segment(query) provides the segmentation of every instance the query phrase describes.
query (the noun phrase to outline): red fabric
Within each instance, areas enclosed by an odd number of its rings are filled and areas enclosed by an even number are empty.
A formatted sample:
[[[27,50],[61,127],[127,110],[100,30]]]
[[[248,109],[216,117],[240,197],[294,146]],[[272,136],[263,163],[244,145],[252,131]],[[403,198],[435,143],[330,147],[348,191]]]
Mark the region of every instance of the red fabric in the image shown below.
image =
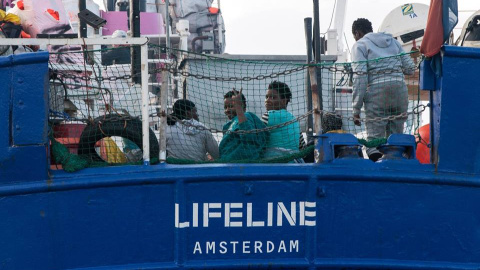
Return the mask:
[[[16,4],[20,10],[24,10],[24,5],[23,0],[19,0]]]
[[[59,21],[60,17],[59,19],[59,12],[51,9],[47,9],[47,11],[55,20]]]
[[[31,35],[30,35],[22,30],[21,33],[21,38],[31,38]]]
[[[442,12],[442,0],[431,0],[425,33],[421,46],[420,50],[425,56],[430,57],[435,55],[440,52],[441,47],[443,44],[443,35]]]
[[[218,14],[219,13],[219,9],[214,7],[209,7],[208,9],[210,14]]]

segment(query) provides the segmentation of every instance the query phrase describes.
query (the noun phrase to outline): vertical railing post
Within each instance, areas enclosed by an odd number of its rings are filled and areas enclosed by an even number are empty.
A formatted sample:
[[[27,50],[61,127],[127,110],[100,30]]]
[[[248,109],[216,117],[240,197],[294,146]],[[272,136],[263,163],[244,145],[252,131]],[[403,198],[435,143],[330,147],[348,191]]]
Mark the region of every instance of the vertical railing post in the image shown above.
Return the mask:
[[[165,14],[166,30],[166,44],[167,50],[169,49],[170,49],[171,43],[170,38],[171,24],[170,26],[171,20],[170,22],[169,8],[170,4],[169,0],[165,0],[166,9]],[[167,55],[167,57],[169,52],[167,51]]]
[[[143,143],[142,148],[143,146],[143,159],[144,165],[150,165],[150,141],[149,134],[150,136],[149,127],[149,101],[148,78],[149,74],[148,73],[148,44],[140,45],[141,63],[141,86],[142,106],[141,110],[142,118],[142,125]]]
[[[168,94],[168,83],[162,83],[161,88],[160,101],[161,110],[160,111],[160,115],[159,136],[160,158],[160,162],[164,163],[166,160],[166,130],[168,110],[167,108]],[[162,70],[162,82],[165,82],[169,79],[169,72],[166,70]]]
[[[80,38],[86,38],[87,36],[87,25],[85,21],[83,20],[79,20],[79,29],[78,33]],[[86,9],[86,0],[79,0],[78,4],[79,6],[79,12],[80,12]]]
[[[315,123],[315,128],[316,126],[315,132],[317,136],[322,134],[322,126],[317,124],[321,122],[323,107],[323,101],[322,78],[321,66],[317,66],[316,76],[317,76],[316,80],[316,84],[317,96],[315,96],[315,93],[312,86],[312,90],[313,96],[312,98],[315,105],[314,108],[316,110],[315,115]],[[320,25],[319,4],[319,0],[314,0],[314,29],[313,33],[315,48],[314,46],[315,56],[315,64],[320,65],[321,63],[321,47],[322,47],[320,35]]]
[[[164,163],[166,160],[166,130],[168,110],[168,94],[170,82],[170,73],[166,70],[162,70],[162,82],[160,96],[160,101],[161,113],[160,119],[159,134],[160,158],[160,162]],[[166,34],[166,60],[168,61],[170,58],[171,41],[170,38],[171,24],[169,12],[170,0],[165,0],[166,9],[165,10]]]
[[[130,0],[130,17],[129,15],[130,23],[130,30],[132,34],[132,37],[140,37],[140,0]],[[139,83],[141,80],[137,75],[140,69],[140,65],[144,63],[139,59],[138,54],[140,53],[138,46],[133,46],[131,49],[131,56],[132,68],[131,72],[132,74],[132,79],[134,83]]]
[[[307,53],[307,64],[311,64],[313,62],[313,58],[312,51],[313,53],[312,44],[312,18],[305,18],[304,23],[306,43]],[[312,90],[310,78],[308,71],[307,70],[306,79],[306,90],[305,88],[307,107],[307,111],[309,112],[313,109],[312,100]],[[313,136],[313,115],[309,114],[307,118],[307,128],[306,132],[307,136],[307,143]]]
[[[309,68],[309,73],[311,88],[312,94],[313,106],[315,111],[314,124],[314,129],[316,133],[317,136],[321,134],[322,134],[321,119],[321,115],[319,112],[319,100],[321,100],[317,97],[322,94],[319,94],[319,89],[317,80],[318,76],[317,73],[318,69],[316,66],[312,66],[310,67]]]

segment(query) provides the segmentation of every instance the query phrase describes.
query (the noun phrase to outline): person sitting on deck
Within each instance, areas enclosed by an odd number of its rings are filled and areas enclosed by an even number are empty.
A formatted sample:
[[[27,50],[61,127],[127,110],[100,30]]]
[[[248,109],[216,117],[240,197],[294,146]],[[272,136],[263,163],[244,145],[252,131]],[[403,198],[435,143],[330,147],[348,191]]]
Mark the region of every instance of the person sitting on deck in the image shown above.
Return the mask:
[[[167,119],[166,139],[167,149],[167,156],[179,159],[184,159],[196,161],[208,161],[207,154],[214,159],[218,159],[219,155],[219,151],[217,143],[212,134],[199,120],[195,104],[191,101],[184,99],[175,101],[173,108],[173,112]]]
[[[342,129],[343,123],[341,116],[341,115],[334,113],[325,113],[327,114],[323,114],[321,120],[322,134],[331,133],[348,133]],[[305,163],[311,163],[315,162],[314,152],[312,151],[307,154],[303,159]],[[308,142],[307,147],[315,144],[315,140],[312,140]]]
[[[287,106],[291,99],[292,95],[289,86],[285,83],[277,81],[273,81],[268,86],[265,97],[265,107],[267,111],[263,114],[262,119],[263,123],[268,127],[275,126],[294,120],[295,116],[287,110]],[[301,132],[299,122],[296,121],[287,125],[276,128],[271,131],[264,157],[269,158],[277,157],[297,152],[305,147],[305,141]],[[300,159],[295,162],[302,162]]]
[[[356,41],[352,49],[353,73],[353,110],[354,124],[360,127],[360,109],[364,106],[366,119],[383,118],[383,120],[369,121],[365,122],[366,127],[367,139],[372,140],[376,138],[385,138],[394,133],[403,133],[408,105],[408,92],[403,75],[412,75],[416,69],[411,57],[407,54],[399,55],[404,53],[401,44],[388,33],[373,33],[371,21],[360,17],[352,24],[352,32]],[[367,150],[370,159],[375,161],[383,155],[375,148]],[[396,117],[392,120],[386,119],[388,117]]]
[[[248,133],[242,133],[242,131],[247,131],[257,129],[262,129],[266,127],[256,115],[250,112],[246,112],[246,99],[241,90],[237,91],[234,89],[224,94],[224,112],[229,120],[223,127],[223,138],[219,145],[220,155],[220,160],[227,162],[247,160],[258,160],[262,158],[264,150],[266,146],[269,133],[268,131],[263,131]]]
[[[323,114],[321,121],[322,130],[322,134],[329,133],[348,133],[342,129],[343,123],[341,116],[341,115],[333,113]]]

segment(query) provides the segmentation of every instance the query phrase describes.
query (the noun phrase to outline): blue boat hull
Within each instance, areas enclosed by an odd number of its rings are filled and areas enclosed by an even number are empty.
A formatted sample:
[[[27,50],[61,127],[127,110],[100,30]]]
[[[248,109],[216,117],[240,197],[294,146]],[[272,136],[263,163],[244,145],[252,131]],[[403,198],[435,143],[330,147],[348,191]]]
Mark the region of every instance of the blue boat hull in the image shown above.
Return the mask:
[[[405,173],[390,169],[382,171],[340,166],[297,165],[189,166],[157,165],[159,166],[89,169],[73,175],[56,171],[51,180],[1,186],[0,214],[5,218],[0,221],[1,246],[0,251],[3,269],[74,269],[105,266],[116,269],[247,268],[256,268],[341,269],[345,268],[420,269],[477,269],[480,265],[480,209],[477,202],[480,197],[479,178],[456,175],[433,175],[430,170]],[[301,225],[300,201],[313,203],[317,206],[310,209],[314,216],[303,216],[306,221],[315,221],[314,225]],[[198,206],[196,227],[193,221],[195,202]],[[252,205],[250,225],[248,219],[248,203]],[[205,204],[209,204],[209,215],[205,215]],[[279,208],[280,203],[285,207],[287,216]],[[273,204],[272,211],[269,215],[268,202]],[[188,222],[188,227],[175,226]]]
[[[466,50],[446,48],[444,59],[444,79],[425,76],[424,85],[431,83],[434,106],[442,99],[442,106],[433,108],[433,144],[437,160],[435,165],[421,165],[414,160],[388,160],[379,164],[361,159],[336,159],[319,164],[166,165],[89,168],[73,174],[47,170],[48,153],[45,92],[47,80],[37,74],[46,74],[48,54],[23,55],[0,59],[0,67],[6,74],[2,79],[6,89],[0,92],[0,113],[10,116],[0,118],[0,200],[0,269],[305,269],[480,269],[480,192],[478,132],[480,128],[478,112],[466,106],[459,106],[458,92],[445,90],[454,83],[473,100],[480,98],[475,76],[479,69],[461,70],[464,66],[480,67],[480,51],[468,51],[469,59],[462,55]],[[459,116],[468,123],[470,129],[463,129]],[[460,129],[463,136],[457,138]]]

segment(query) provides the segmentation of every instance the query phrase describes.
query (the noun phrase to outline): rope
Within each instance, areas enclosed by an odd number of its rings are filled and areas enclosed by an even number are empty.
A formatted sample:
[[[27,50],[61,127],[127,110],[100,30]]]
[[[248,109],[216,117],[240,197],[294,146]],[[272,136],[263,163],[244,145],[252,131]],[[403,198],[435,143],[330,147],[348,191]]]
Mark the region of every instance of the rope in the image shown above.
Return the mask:
[[[375,139],[368,140],[368,141],[364,139],[358,139],[359,143],[367,147],[368,148],[372,148],[377,147],[379,146],[387,143],[387,139],[385,138],[373,138]]]
[[[313,144],[298,152],[290,154],[275,158],[268,159],[252,160],[247,159],[230,161],[226,162],[221,160],[221,159],[213,161],[207,161],[199,162],[191,160],[185,159],[180,159],[169,157],[166,160],[167,163],[172,164],[186,165],[191,164],[189,165],[196,164],[208,164],[231,163],[284,163],[288,163],[296,159],[300,159],[312,153],[315,147]]]

